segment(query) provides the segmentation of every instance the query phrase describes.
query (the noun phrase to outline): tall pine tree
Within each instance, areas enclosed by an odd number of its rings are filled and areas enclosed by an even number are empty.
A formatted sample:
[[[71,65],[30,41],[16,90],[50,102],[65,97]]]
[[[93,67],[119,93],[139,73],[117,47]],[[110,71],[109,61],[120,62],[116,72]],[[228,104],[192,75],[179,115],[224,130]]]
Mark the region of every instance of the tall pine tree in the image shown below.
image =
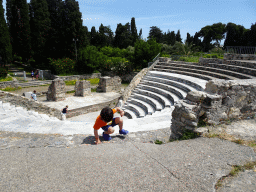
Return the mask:
[[[23,61],[27,61],[31,56],[31,44],[30,31],[29,18],[28,9],[28,5],[26,0],[7,0],[7,16],[10,34],[11,36],[11,44],[12,42],[13,53],[17,55],[22,57]]]
[[[10,38],[8,28],[4,17],[4,13],[3,4],[2,0],[0,0],[0,34],[0,56],[2,59],[2,61],[5,65],[8,61],[9,63],[12,59],[12,47],[10,42]]]
[[[51,23],[50,18],[50,14],[48,10],[48,5],[46,0],[31,0],[30,3],[30,17],[31,37],[31,41],[33,57],[36,61],[38,63],[46,63],[49,56],[48,54],[49,52],[48,48],[46,47],[46,43],[49,38],[50,27]]]
[[[175,40],[178,42],[182,42],[182,39],[180,34],[180,30],[178,30],[176,36],[175,35]]]
[[[138,38],[137,30],[135,22],[135,18],[133,17],[132,16],[131,23],[131,31],[132,41],[132,45],[133,47]]]

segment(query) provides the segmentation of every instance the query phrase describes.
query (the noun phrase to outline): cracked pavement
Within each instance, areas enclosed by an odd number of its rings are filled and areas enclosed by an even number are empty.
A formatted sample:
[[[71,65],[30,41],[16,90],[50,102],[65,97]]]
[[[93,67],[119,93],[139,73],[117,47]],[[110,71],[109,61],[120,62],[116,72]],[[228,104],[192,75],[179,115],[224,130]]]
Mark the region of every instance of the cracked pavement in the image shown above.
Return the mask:
[[[252,148],[216,138],[206,138],[200,137],[192,140],[178,141],[160,145],[127,141],[122,143],[106,143],[98,145],[80,144],[73,148],[47,147],[29,147],[29,145],[24,145],[19,148],[6,148],[1,150],[0,161],[0,191],[92,191],[215,191],[214,187],[217,181],[223,176],[229,173],[232,165],[242,165],[249,161],[256,161],[256,154]],[[251,191],[252,184],[247,183],[240,187],[246,191]]]

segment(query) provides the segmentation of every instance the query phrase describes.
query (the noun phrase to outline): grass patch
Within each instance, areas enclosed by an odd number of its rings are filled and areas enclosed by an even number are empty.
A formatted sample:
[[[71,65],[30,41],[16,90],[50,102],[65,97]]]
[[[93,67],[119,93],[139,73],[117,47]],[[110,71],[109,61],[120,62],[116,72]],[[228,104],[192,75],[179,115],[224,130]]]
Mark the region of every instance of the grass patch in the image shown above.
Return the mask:
[[[67,94],[71,93],[75,93],[75,90],[71,90],[73,91],[68,91],[66,92]]]
[[[5,78],[0,78],[0,82],[11,81],[13,80],[12,77],[9,77]]]
[[[75,85],[77,80],[72,80],[68,81],[65,81],[65,84],[68,85]]]
[[[199,133],[195,133],[195,132],[189,130],[185,130],[181,137],[175,140],[173,139],[170,140],[170,142],[181,140],[185,140],[194,139],[198,137],[199,137]]]
[[[229,174],[228,175],[223,177],[218,180],[215,186],[216,191],[218,188],[222,187],[224,180],[229,177],[233,177],[236,176],[239,172],[247,170],[252,170],[256,171],[256,161],[251,161],[253,162],[248,162],[244,165],[241,166],[237,165],[233,165],[231,170]]]
[[[155,140],[155,142],[154,143],[159,145],[163,144],[163,142],[159,140]]]
[[[88,79],[86,80],[90,81],[91,85],[94,85],[99,83],[100,79],[98,78],[94,78],[92,79]]]
[[[14,91],[22,89],[21,87],[8,87],[10,86],[7,87],[3,89],[0,90],[7,91]]]

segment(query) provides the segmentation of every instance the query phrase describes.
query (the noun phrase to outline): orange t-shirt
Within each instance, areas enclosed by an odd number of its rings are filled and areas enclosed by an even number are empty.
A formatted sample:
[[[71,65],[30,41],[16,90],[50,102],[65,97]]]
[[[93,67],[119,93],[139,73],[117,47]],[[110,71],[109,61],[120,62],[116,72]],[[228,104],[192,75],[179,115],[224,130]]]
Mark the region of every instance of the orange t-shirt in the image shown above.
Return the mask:
[[[102,120],[101,121],[101,116],[99,115],[96,120],[94,125],[93,128],[97,130],[101,128],[102,127],[107,125],[107,123]],[[112,109],[113,113],[113,114],[117,112],[117,110],[116,109]]]

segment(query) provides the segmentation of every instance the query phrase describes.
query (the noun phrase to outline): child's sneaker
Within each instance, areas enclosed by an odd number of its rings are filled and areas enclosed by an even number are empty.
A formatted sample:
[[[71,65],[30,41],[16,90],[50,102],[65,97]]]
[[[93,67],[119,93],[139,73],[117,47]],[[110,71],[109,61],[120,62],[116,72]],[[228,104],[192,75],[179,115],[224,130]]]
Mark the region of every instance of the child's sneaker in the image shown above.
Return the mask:
[[[130,132],[129,131],[122,129],[123,130],[119,130],[120,135],[121,134],[126,135]]]
[[[103,137],[105,141],[110,141],[112,139],[110,135],[108,134],[104,134],[104,131],[103,133]]]

